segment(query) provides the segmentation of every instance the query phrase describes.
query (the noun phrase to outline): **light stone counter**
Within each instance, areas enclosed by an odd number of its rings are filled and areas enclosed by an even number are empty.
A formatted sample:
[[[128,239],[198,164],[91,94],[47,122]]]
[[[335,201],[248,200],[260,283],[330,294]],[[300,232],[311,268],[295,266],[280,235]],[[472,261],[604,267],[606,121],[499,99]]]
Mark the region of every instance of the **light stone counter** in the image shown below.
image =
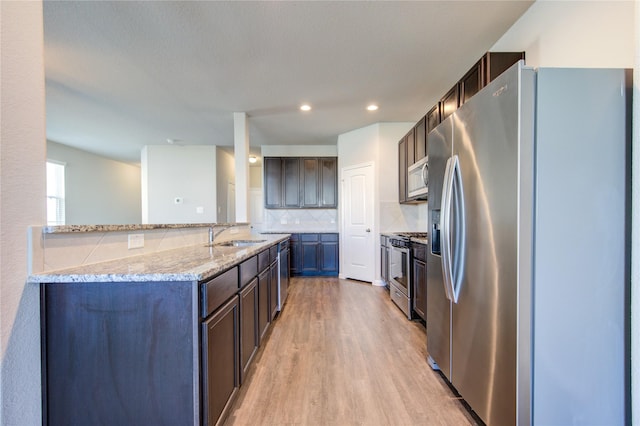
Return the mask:
[[[225,227],[248,226],[250,223],[198,223],[194,224],[136,224],[114,225],[71,225],[47,226],[42,228],[42,234],[73,233],[94,232],[111,232],[134,231],[161,229],[173,229],[194,228]]]
[[[28,281],[32,283],[48,283],[143,282],[198,281],[205,280],[233,266],[271,246],[290,237],[290,234],[254,234],[251,239],[267,241],[253,245],[242,247],[229,247],[217,245],[210,247],[204,244],[193,245],[180,248],[74,267],[30,275]]]

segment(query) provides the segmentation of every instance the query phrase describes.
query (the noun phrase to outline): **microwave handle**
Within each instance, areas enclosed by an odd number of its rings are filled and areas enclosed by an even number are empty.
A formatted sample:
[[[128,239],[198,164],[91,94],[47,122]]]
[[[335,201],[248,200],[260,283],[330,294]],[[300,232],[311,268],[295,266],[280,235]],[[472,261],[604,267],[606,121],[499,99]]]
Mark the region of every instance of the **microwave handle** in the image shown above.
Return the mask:
[[[423,181],[425,186],[428,186],[428,164],[429,163],[425,162],[422,168],[421,173],[422,181]]]

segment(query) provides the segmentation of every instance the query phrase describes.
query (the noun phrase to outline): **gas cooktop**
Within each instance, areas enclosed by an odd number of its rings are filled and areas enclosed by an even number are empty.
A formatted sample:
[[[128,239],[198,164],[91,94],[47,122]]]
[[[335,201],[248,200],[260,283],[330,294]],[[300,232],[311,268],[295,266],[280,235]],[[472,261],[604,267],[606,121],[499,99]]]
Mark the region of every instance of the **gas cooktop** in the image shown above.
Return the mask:
[[[427,238],[428,234],[427,232],[399,232],[395,234],[400,237],[411,238]]]

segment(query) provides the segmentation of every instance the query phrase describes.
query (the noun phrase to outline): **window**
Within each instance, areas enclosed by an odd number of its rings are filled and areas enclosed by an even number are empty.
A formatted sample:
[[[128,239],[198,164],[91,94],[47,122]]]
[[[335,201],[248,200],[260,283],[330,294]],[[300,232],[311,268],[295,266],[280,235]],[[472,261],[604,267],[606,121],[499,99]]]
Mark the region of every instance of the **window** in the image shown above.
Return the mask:
[[[48,225],[65,225],[65,165],[62,163],[47,161],[47,176],[46,180],[47,192],[47,221]]]

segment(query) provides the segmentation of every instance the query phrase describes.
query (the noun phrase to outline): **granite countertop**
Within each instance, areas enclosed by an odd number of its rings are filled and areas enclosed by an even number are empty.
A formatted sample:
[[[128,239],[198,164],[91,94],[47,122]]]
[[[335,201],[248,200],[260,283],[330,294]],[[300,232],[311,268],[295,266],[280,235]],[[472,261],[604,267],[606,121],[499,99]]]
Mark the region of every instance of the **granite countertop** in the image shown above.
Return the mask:
[[[250,223],[198,223],[192,224],[136,224],[114,225],[72,225],[46,226],[42,228],[42,234],[72,233],[95,232],[106,232],[129,231],[143,230],[164,229],[190,228],[247,226]]]
[[[337,230],[329,230],[323,229],[319,230],[307,229],[291,229],[287,230],[265,230],[260,233],[265,234],[281,234],[285,233],[292,234],[337,234],[340,232]]]
[[[428,238],[421,238],[414,237],[410,238],[411,241],[417,243],[427,245],[428,243]]]
[[[148,254],[135,256],[59,270],[30,275],[27,280],[32,283],[137,282],[198,281],[205,280],[233,266],[271,246],[290,237],[290,234],[256,234],[250,239],[266,241],[253,245],[242,247],[231,247],[216,245],[210,246],[203,244],[190,246]]]
[[[414,236],[410,237],[410,241],[413,242],[427,245],[428,243],[428,234],[427,237],[416,237]],[[381,236],[392,237],[397,236],[397,235],[406,233],[409,231],[404,231],[402,232],[381,232],[380,234]]]

